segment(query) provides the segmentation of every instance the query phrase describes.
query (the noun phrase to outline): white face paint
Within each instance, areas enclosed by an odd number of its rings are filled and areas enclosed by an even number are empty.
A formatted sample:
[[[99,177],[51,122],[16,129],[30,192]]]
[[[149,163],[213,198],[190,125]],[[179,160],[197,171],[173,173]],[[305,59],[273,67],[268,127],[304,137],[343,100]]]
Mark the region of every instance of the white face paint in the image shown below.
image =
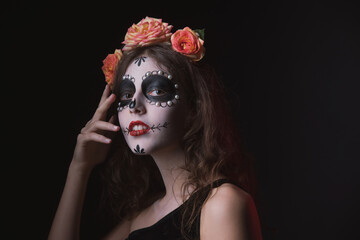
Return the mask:
[[[119,123],[126,141],[131,150],[137,154],[152,154],[162,150],[166,150],[179,144],[183,135],[185,118],[186,112],[182,102],[178,100],[181,96],[178,92],[178,86],[166,69],[161,69],[157,64],[155,60],[146,56],[142,56],[130,64],[120,85],[120,93],[115,93],[120,98],[119,111],[118,113]]]

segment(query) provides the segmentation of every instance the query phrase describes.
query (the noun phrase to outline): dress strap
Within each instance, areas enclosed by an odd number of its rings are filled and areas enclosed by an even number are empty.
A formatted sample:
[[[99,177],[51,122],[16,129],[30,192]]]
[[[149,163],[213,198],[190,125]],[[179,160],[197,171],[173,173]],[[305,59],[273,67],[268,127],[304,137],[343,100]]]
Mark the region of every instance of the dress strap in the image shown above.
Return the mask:
[[[198,202],[202,204],[206,199],[211,190],[220,186],[225,183],[230,183],[234,184],[231,180],[224,178],[221,179],[218,179],[209,184],[204,187],[197,190],[191,195],[187,202],[191,202],[193,199],[191,198],[197,198],[197,199],[201,198],[202,200]]]
[[[218,179],[214,181],[214,182],[210,184],[211,188],[212,190],[212,188],[216,188],[220,186],[225,183],[232,183],[229,179],[223,178],[222,179]]]

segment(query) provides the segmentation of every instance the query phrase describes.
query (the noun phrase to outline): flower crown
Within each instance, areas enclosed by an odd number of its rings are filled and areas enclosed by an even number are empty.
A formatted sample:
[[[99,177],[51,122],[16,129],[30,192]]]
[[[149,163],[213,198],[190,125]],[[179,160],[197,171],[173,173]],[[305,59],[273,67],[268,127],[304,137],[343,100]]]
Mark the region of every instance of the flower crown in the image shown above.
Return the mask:
[[[146,17],[137,24],[133,24],[126,33],[125,40],[121,43],[124,44],[122,50],[116,49],[114,53],[107,56],[103,61],[103,65],[102,70],[105,76],[105,80],[111,87],[113,83],[113,79],[118,61],[122,58],[123,52],[131,50],[137,47],[140,47],[152,45],[163,42],[170,42],[174,51],[181,53],[193,61],[198,61],[202,59],[205,53],[204,42],[204,29],[198,30],[193,30],[186,26],[183,30],[178,30],[172,34],[170,30],[174,27],[166,23],[159,19],[148,17]]]

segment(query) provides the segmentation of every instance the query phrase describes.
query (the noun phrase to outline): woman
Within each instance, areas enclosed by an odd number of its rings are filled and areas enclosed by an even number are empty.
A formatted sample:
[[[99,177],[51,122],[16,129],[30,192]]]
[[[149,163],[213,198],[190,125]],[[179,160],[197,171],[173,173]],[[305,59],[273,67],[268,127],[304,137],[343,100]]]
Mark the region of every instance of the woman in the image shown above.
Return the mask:
[[[113,217],[114,227],[104,238],[113,240],[156,239],[199,239],[203,240],[222,239],[262,239],[258,216],[252,195],[251,161],[241,149],[235,132],[236,126],[231,123],[222,94],[222,90],[212,71],[199,63],[205,51],[202,31],[195,31],[187,27],[172,34],[172,26],[157,19],[147,17],[129,29],[125,37],[123,51],[117,50],[105,59],[103,69],[108,84],[104,91],[97,109],[93,117],[82,130],[78,137],[72,161],[70,165],[64,191],[48,239],[79,239],[81,214],[87,182],[90,174],[94,167],[99,165],[105,182],[103,201]]]

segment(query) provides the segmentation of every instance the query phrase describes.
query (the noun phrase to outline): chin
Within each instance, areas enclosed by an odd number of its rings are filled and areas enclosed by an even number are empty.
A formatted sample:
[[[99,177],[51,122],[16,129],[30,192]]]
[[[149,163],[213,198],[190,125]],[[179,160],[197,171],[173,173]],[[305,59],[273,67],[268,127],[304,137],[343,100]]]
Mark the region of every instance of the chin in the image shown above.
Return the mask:
[[[141,155],[151,155],[164,151],[168,151],[174,148],[175,144],[178,141],[174,141],[174,139],[162,139],[161,141],[157,141],[152,138],[141,138],[143,139],[137,138],[139,139],[128,139],[127,143],[130,148],[134,154]]]

